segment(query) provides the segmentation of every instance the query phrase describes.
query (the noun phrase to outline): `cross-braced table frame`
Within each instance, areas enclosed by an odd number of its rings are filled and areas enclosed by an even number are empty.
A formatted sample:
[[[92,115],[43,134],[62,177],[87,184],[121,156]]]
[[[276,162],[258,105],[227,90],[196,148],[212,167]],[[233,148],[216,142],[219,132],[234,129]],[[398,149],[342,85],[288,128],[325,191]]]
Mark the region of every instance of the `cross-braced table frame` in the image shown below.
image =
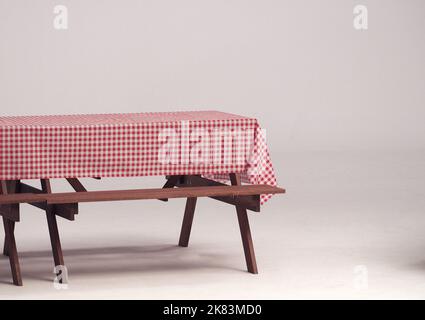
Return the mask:
[[[260,212],[260,194],[271,194],[284,193],[285,189],[267,185],[242,185],[239,173],[230,173],[231,186],[205,178],[200,175],[184,175],[166,176],[167,180],[163,188],[151,189],[117,190],[103,191],[88,191],[77,178],[65,178],[76,192],[53,193],[49,179],[41,179],[41,189],[36,188],[17,180],[0,180],[0,215],[2,215],[5,234],[4,248],[3,253],[9,258],[14,285],[21,286],[23,285],[14,231],[15,223],[20,221],[20,203],[27,203],[44,211],[46,215],[55,266],[65,266],[56,217],[57,216],[73,221],[78,211],[78,203],[83,202],[115,201],[130,200],[155,199],[166,201],[171,198],[187,198],[178,245],[182,247],[188,246],[196,204],[199,197],[208,197],[235,206],[237,214],[248,272],[255,274],[258,272],[247,212],[247,210]]]

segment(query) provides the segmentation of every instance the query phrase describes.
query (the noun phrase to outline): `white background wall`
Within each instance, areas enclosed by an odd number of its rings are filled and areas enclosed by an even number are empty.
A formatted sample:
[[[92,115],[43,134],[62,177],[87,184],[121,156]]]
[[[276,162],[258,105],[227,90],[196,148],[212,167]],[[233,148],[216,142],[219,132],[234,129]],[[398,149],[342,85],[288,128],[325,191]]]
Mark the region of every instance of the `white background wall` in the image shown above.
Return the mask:
[[[410,148],[423,147],[425,142],[425,98],[425,2],[420,0],[375,0],[353,1],[349,0],[297,1],[187,0],[173,1],[155,0],[92,1],[74,0],[50,1],[0,0],[0,115],[67,113],[131,112],[162,110],[216,109],[258,117],[268,132],[272,150],[294,150]],[[69,31],[58,31],[53,28],[53,5],[64,4],[69,8]],[[353,27],[353,8],[355,4],[367,5],[369,12],[369,30],[356,32]]]

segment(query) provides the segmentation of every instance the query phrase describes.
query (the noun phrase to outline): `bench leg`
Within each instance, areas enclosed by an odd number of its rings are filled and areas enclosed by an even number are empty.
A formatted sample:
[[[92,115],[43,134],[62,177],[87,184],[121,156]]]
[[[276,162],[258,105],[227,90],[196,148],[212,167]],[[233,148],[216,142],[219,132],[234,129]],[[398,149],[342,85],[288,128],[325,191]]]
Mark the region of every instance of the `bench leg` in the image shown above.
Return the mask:
[[[56,215],[52,210],[51,206],[47,206],[46,213],[47,220],[52,250],[53,255],[54,259],[55,267],[60,266],[64,266],[64,260],[61,245],[59,233],[57,223]],[[50,180],[46,179],[42,179],[41,182],[43,192],[47,193],[51,193],[51,189]]]
[[[197,198],[195,197],[193,198],[187,198],[184,216],[182,224],[180,236],[179,241],[179,246],[183,247],[187,247],[189,242],[190,235],[193,219],[196,206]]]
[[[8,247],[8,238],[6,234],[5,235],[4,242],[3,253],[5,256],[9,256]],[[11,225],[12,231],[14,231],[15,227],[15,221],[9,220]]]
[[[249,222],[246,209],[239,206],[236,206],[237,215],[240,229],[241,235],[245,256],[248,272],[255,274],[259,273],[258,272],[255,255],[253,243],[250,229]],[[235,173],[231,174],[230,173],[230,177],[232,185],[241,185],[239,174],[233,174]]]
[[[255,255],[252,238],[246,209],[243,209],[238,207],[236,208],[237,212],[238,220],[242,239],[245,255],[248,272],[255,274],[259,273],[258,272]]]
[[[52,249],[54,260],[55,266],[64,266],[64,260],[61,245],[59,234],[58,230],[56,217],[54,213],[48,212],[51,210],[46,210],[47,221],[48,225]]]
[[[19,180],[14,180],[10,181],[2,181],[1,184],[2,184],[1,188],[3,193],[5,194],[18,192],[18,188]],[[5,235],[3,251],[4,256],[8,256],[8,240],[6,235]],[[15,221],[10,219],[9,219],[13,232],[15,228]],[[18,209],[15,208],[20,206],[18,205],[14,205],[12,210],[19,211],[19,207]]]
[[[23,285],[18,255],[14,233],[15,225],[15,221],[12,220],[3,215],[3,223],[5,234],[5,240],[3,253],[9,257],[13,281],[16,286],[21,286]],[[8,182],[4,181],[0,181],[1,194],[16,193],[17,181],[12,181]],[[19,220],[19,205],[10,205],[8,212],[16,219]]]
[[[17,286],[23,286],[22,280],[17,249],[14,234],[14,230],[12,221],[4,217],[3,218],[3,222],[5,233],[5,238],[7,242],[5,244],[9,258],[12,274],[13,279],[13,283]]]

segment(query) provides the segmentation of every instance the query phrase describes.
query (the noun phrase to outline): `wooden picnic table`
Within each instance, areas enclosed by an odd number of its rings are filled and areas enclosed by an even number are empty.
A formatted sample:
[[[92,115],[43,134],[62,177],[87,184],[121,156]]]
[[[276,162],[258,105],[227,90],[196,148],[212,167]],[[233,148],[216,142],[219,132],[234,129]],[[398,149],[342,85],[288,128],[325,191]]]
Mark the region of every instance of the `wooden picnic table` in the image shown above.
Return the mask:
[[[230,204],[236,208],[248,272],[258,273],[248,218],[247,210],[259,212],[261,207],[273,194],[284,193],[284,189],[277,187],[276,181],[264,134],[256,119],[215,111],[200,111],[195,112],[179,112],[83,115],[0,117],[0,208],[5,232],[4,253],[9,257],[14,285],[22,285],[22,280],[14,231],[16,222],[20,222],[20,203],[27,203],[43,210],[46,214],[55,266],[65,266],[57,223],[56,216],[73,221],[78,211],[78,203],[87,202],[155,199],[165,201],[175,198],[187,198],[178,246],[187,247],[197,200],[201,197],[207,197]],[[166,176],[166,182],[162,188],[122,190],[88,191],[78,178],[129,177]],[[52,192],[50,179],[66,179],[76,192]],[[23,180],[40,180],[41,187],[37,188],[27,184]]]

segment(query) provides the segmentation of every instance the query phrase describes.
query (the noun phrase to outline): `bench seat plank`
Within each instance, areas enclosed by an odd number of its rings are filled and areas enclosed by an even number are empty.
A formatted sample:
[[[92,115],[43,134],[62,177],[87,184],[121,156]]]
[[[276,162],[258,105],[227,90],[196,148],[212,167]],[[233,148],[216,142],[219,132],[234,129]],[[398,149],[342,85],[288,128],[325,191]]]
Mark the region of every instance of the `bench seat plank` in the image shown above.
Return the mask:
[[[166,188],[122,190],[100,191],[78,192],[73,192],[46,194],[25,193],[4,195],[0,196],[0,204],[27,203],[43,202],[45,201],[49,204],[57,204],[87,202],[112,201],[133,200],[171,198],[206,197],[225,196],[240,196],[264,194],[270,194],[285,193],[284,189],[267,185],[246,185],[242,186],[209,186],[177,188]]]

